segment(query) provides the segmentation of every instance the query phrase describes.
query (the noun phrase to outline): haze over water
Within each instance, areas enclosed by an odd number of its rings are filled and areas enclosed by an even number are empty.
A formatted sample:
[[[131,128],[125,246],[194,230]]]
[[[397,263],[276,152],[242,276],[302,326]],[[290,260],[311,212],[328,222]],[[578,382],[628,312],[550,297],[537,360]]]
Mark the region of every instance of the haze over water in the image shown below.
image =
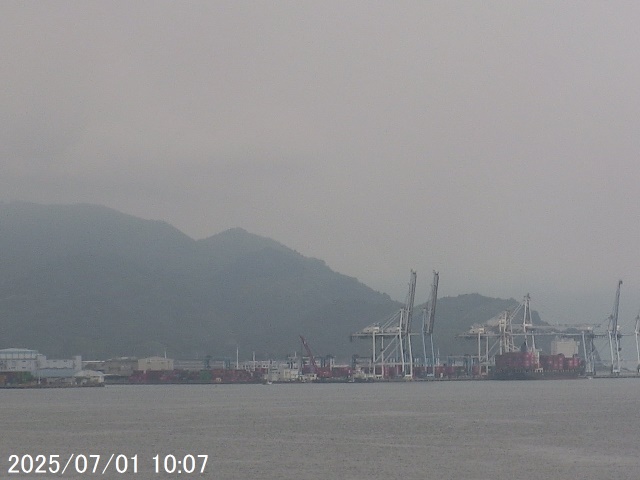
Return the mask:
[[[64,461],[71,454],[101,454],[105,459],[112,453],[138,456],[138,472],[118,475],[112,470],[104,477],[145,479],[156,478],[213,478],[222,480],[317,479],[487,479],[540,478],[596,480],[606,478],[637,479],[640,466],[637,448],[639,426],[640,383],[637,379],[518,382],[455,382],[391,384],[156,386],[108,386],[102,389],[0,390],[0,419],[5,434],[0,437],[0,478],[7,478],[8,459],[11,454],[59,454]],[[153,474],[153,455],[175,454],[176,458],[207,453],[209,458],[204,475]],[[85,478],[97,475],[67,473],[63,475],[10,475],[11,478]]]

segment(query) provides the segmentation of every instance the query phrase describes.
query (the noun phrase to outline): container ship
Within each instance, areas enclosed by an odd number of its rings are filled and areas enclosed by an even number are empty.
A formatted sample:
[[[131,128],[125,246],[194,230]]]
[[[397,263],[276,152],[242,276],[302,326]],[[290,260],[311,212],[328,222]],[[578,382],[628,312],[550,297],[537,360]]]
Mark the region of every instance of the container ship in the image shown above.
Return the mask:
[[[174,370],[152,371],[135,371],[123,381],[117,383],[140,384],[239,384],[260,383],[263,375],[259,372],[251,372],[246,370],[230,369],[205,369],[194,371],[176,369]]]
[[[566,358],[564,354],[548,355],[530,351],[504,353],[495,356],[495,366],[492,371],[490,378],[500,380],[529,380],[562,379],[580,378],[585,376],[585,363],[577,354]]]

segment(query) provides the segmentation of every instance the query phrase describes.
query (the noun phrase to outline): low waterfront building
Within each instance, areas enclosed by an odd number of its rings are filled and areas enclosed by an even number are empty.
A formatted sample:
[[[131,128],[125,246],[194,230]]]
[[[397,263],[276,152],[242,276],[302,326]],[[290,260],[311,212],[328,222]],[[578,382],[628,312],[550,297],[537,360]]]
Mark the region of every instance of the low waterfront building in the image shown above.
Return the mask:
[[[76,372],[73,376],[74,380],[77,385],[100,385],[104,384],[104,379],[105,375],[101,372],[92,370],[83,370]]]
[[[174,370],[174,363],[173,359],[157,356],[152,357],[144,358],[138,360],[138,366],[137,370],[145,372],[148,371],[169,371]]]
[[[120,377],[125,378],[131,376],[138,368],[138,359],[135,357],[118,357],[105,360],[84,362],[84,369],[98,371],[110,377]]]
[[[205,369],[206,365],[206,361],[200,360],[180,360],[176,359],[174,362],[174,367],[176,370],[195,371],[199,371]]]

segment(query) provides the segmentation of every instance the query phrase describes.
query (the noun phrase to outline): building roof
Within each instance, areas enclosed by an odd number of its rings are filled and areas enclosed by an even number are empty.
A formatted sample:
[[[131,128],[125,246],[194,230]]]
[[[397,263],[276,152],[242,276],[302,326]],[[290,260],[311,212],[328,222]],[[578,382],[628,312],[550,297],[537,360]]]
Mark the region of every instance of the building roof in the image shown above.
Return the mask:
[[[19,353],[23,353],[38,354],[38,352],[39,351],[22,348],[8,348],[4,349],[0,349],[0,354],[5,353],[13,353],[11,354]]]

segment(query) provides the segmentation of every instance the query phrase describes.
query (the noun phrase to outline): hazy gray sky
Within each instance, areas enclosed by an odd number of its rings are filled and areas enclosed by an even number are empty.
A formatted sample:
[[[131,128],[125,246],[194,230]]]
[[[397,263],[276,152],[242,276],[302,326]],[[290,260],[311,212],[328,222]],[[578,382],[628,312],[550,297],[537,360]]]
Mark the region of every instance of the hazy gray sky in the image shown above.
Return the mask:
[[[441,271],[441,295],[477,292],[492,296],[520,298],[530,291],[533,305],[549,322],[602,321],[611,310],[618,278],[624,279],[620,321],[630,327],[640,304],[640,2],[454,2],[330,2],[164,2],[156,1],[1,2],[0,7],[0,200],[102,204],[143,218],[162,219],[197,239],[237,226],[277,240],[402,301],[412,267],[419,272],[417,300],[427,299],[432,269]]]

